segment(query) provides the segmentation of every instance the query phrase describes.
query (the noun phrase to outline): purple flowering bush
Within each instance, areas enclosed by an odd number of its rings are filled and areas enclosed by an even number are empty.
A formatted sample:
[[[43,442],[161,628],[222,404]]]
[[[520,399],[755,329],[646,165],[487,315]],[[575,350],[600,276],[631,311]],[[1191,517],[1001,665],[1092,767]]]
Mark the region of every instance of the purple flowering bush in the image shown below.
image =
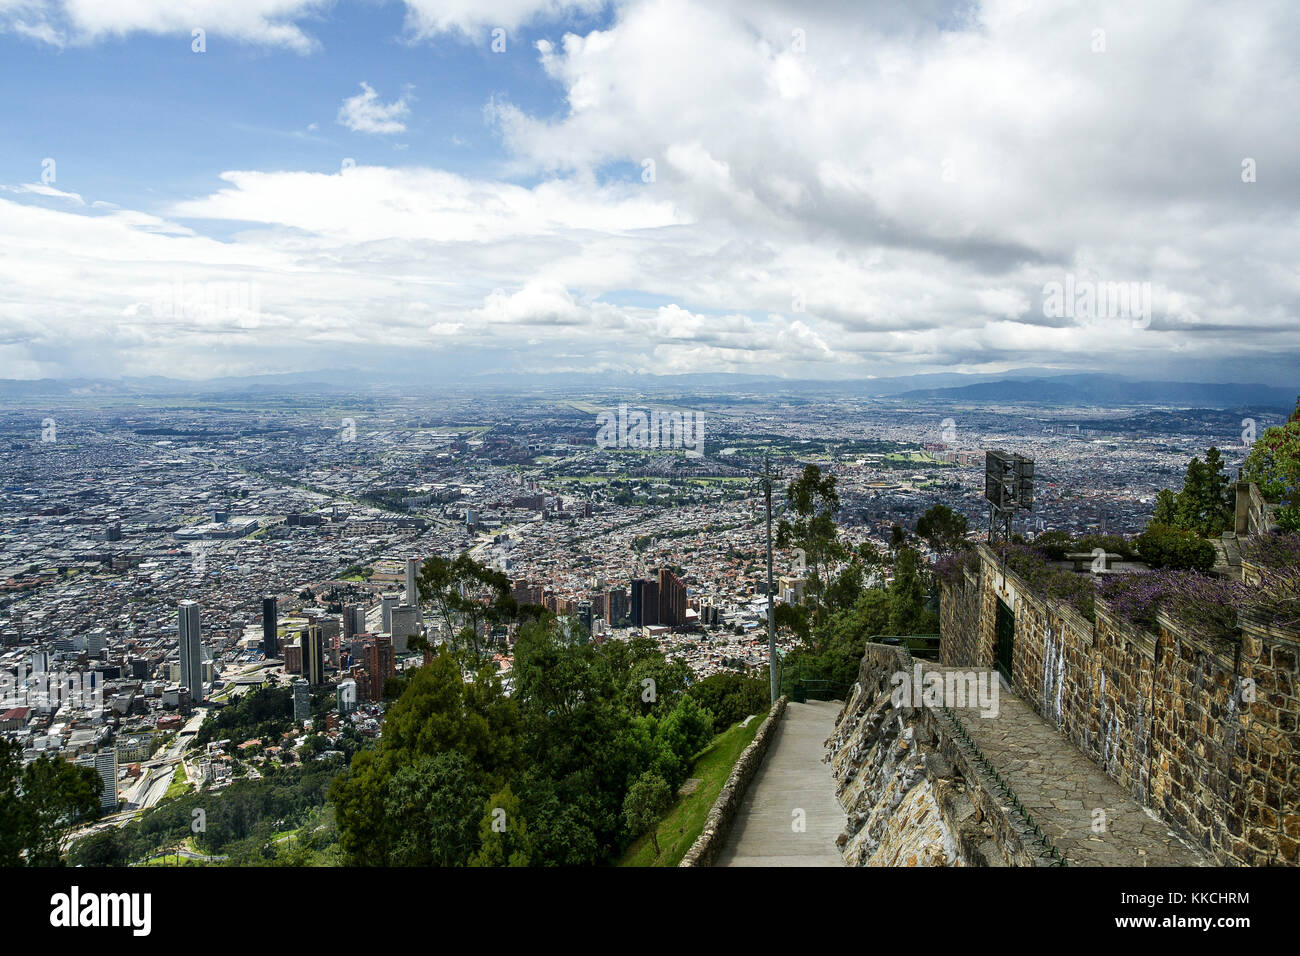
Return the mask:
[[[1108,579],[1100,586],[1099,595],[1116,616],[1140,627],[1155,630],[1157,612],[1162,609],[1184,629],[1206,638],[1225,639],[1233,636],[1237,625],[1237,609],[1243,602],[1247,590],[1239,583],[1195,572],[1172,570],[1161,570],[1148,573],[1125,574]]]
[[[1300,567],[1294,566],[1271,568],[1263,572],[1260,584],[1252,590],[1246,602],[1250,608],[1275,623],[1287,627],[1300,627]]]
[[[1241,553],[1244,558],[1263,568],[1300,567],[1300,534],[1265,534],[1242,539]]]
[[[950,585],[958,584],[962,582],[965,569],[975,570],[979,564],[979,556],[975,550],[970,549],[944,555],[935,562],[933,569],[935,576],[939,579]]]
[[[1081,575],[1054,566],[1049,555],[1038,548],[1021,544],[1001,544],[995,547],[995,551],[1006,566],[1024,580],[1027,585],[1037,593],[1060,600],[1072,606],[1089,621],[1095,621],[1096,584],[1091,575]]]

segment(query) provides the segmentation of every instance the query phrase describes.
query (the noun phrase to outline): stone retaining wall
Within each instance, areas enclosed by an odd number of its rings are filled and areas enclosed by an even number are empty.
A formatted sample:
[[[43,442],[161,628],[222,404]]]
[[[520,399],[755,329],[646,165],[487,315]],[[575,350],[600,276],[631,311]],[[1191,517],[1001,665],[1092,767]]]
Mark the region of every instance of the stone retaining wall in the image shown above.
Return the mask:
[[[741,753],[707,817],[702,832],[679,863],[680,867],[710,866],[729,836],[733,820],[750,783],[761,764],[777,725],[784,713],[788,698],[782,696],[773,705],[753,740]]]
[[[1190,632],[1161,612],[1154,632],[1135,627],[1098,600],[1095,624],[1061,602],[1039,595],[981,544],[981,572],[941,589],[943,660],[946,665],[985,668],[994,666],[996,605],[1001,600],[1015,617],[1011,682],[1018,694],[1142,805],[1152,809],[1223,864],[1300,864],[1300,633],[1239,614],[1240,640],[1212,643]]]
[[[1009,815],[1006,805],[954,737],[951,729],[933,708],[893,705],[891,674],[910,671],[912,662],[898,647],[868,643],[857,680],[828,743],[832,771],[838,783],[837,796],[848,817],[846,829],[837,842],[850,866],[1042,866],[1046,862],[1030,851],[1024,825]]]

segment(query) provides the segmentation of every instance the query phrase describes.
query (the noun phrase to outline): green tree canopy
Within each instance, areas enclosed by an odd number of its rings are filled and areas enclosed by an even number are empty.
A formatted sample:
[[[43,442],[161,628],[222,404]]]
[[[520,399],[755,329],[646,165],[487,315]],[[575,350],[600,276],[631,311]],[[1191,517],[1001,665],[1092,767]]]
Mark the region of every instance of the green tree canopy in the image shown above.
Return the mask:
[[[96,770],[53,757],[42,757],[22,765],[22,747],[0,737],[0,866],[61,866],[60,837],[69,824],[98,813],[102,779]]]
[[[647,772],[640,777],[628,792],[622,809],[629,829],[638,836],[649,831],[656,856],[660,853],[657,837],[657,826],[660,819],[672,804],[672,792],[664,779],[653,772]]]
[[[947,553],[966,546],[965,536],[968,529],[968,522],[966,516],[942,504],[935,504],[924,513],[917,523],[916,532],[935,552]]]

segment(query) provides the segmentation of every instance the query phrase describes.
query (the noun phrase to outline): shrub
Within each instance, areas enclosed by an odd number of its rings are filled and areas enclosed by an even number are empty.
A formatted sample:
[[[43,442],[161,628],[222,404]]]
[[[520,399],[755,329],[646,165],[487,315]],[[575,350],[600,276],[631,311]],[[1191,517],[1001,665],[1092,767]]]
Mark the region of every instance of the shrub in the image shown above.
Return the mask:
[[[1034,538],[1032,546],[1043,553],[1049,560],[1062,561],[1071,553],[1091,553],[1098,549],[1111,553],[1119,554],[1124,560],[1133,560],[1136,556],[1133,546],[1129,541],[1120,535],[1108,534],[1090,534],[1075,538],[1060,529],[1041,533]]]
[[[1287,423],[1266,430],[1254,444],[1243,466],[1243,477],[1259,485],[1261,491],[1267,499],[1283,503],[1277,518],[1283,530],[1293,532],[1300,531],[1300,401]]]
[[[1006,543],[997,548],[998,555],[1008,568],[1021,577],[1032,590],[1042,595],[1060,600],[1072,606],[1090,621],[1095,620],[1096,585],[1093,576],[1078,574],[1052,566],[1048,555],[1034,547]]]
[[[1033,546],[1044,553],[1049,559],[1057,561],[1064,560],[1066,554],[1073,550],[1073,540],[1067,532],[1059,530],[1050,530],[1036,536],[1033,542]]]
[[[698,703],[700,707],[713,713],[718,731],[724,730],[739,721],[752,714],[761,715],[766,713],[770,705],[770,691],[769,682],[733,672],[720,672],[709,676],[691,685],[686,693]]]
[[[1191,532],[1153,523],[1136,539],[1137,552],[1144,561],[1156,568],[1164,568],[1207,571],[1214,565],[1216,554],[1214,546],[1208,541]]]
[[[1300,568],[1291,566],[1266,569],[1263,574],[1259,585],[1248,594],[1244,603],[1254,611],[1263,615],[1275,624],[1293,628],[1300,627]]]
[[[1149,630],[1157,628],[1157,613],[1162,609],[1181,627],[1191,633],[1214,640],[1233,639],[1237,625],[1237,608],[1253,598],[1254,591],[1237,582],[1186,570],[1164,570],[1147,573],[1116,575],[1102,583],[1098,593],[1115,616]]]
[[[1075,540],[1074,546],[1071,550],[1076,553],[1091,553],[1098,549],[1117,554],[1124,560],[1132,560],[1136,558],[1137,554],[1132,544],[1122,536],[1111,534],[1092,534],[1083,536]]]
[[[1172,571],[1154,571],[1149,573],[1121,574],[1108,577],[1099,585],[1099,597],[1103,599],[1113,615],[1134,625],[1151,630],[1155,629],[1157,612],[1174,584],[1174,578],[1186,572]]]

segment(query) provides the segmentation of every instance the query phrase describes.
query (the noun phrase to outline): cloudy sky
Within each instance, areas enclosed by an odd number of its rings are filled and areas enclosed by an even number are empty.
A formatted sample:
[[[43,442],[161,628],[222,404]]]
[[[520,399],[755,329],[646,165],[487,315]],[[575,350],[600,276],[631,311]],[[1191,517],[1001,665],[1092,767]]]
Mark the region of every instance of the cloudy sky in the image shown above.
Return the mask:
[[[1033,366],[1288,384],[1300,376],[1300,5],[1292,2],[803,0],[0,0],[0,378],[151,375],[196,377],[350,367],[427,369],[435,377],[494,372],[772,373],[801,378],[860,378],[934,371],[996,371]]]

